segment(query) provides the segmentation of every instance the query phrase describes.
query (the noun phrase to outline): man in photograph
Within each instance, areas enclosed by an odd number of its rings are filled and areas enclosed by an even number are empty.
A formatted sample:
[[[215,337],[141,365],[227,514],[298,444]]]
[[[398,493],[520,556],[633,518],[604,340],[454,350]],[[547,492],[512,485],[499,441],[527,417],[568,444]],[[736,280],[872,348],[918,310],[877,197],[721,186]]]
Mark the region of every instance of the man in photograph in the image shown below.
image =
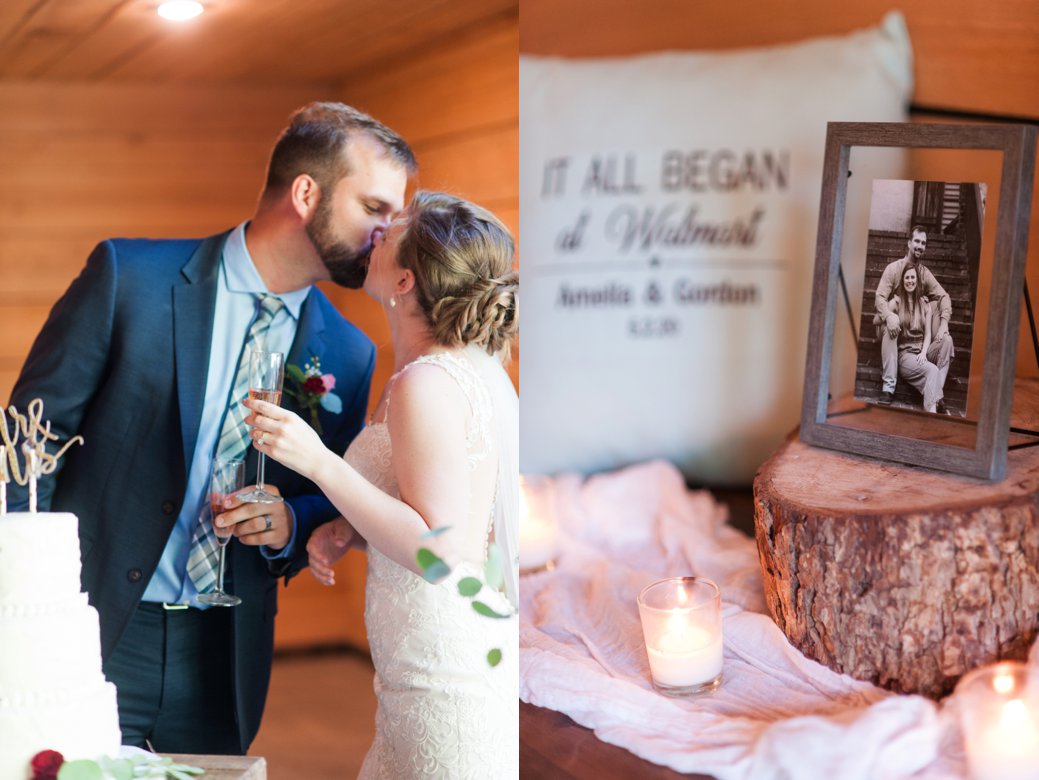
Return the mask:
[[[901,330],[900,316],[889,303],[899,291],[906,268],[910,266],[915,269],[920,291],[930,302],[932,312],[931,337],[926,350],[926,359],[938,368],[939,388],[943,390],[954,351],[954,347],[949,329],[952,306],[950,297],[927,268],[921,262],[927,246],[927,233],[925,228],[915,224],[911,230],[906,253],[902,258],[891,263],[885,268],[875,293],[876,322],[880,333],[883,385],[879,404],[890,405],[893,400],[899,365],[899,338]],[[937,401],[936,411],[941,414],[947,413],[943,397]]]

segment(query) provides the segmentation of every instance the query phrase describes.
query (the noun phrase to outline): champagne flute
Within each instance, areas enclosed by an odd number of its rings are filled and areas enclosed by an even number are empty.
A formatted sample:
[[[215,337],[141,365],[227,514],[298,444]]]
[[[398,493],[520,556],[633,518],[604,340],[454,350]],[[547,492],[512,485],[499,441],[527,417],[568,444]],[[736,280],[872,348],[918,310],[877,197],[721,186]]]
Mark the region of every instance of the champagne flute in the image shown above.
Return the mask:
[[[213,532],[219,547],[219,554],[216,586],[215,591],[198,595],[198,601],[211,606],[234,606],[241,603],[241,598],[227,593],[223,590],[226,548],[232,536],[232,528],[216,528],[215,517],[225,510],[224,503],[226,498],[244,487],[245,481],[245,461],[241,459],[214,458],[212,468],[209,495],[210,503],[210,517],[213,524]]]
[[[279,352],[270,352],[263,350],[254,350],[251,355],[250,366],[249,400],[262,400],[280,406],[284,373],[284,354]],[[260,451],[258,460],[257,481],[255,488],[239,497],[243,502],[258,503],[276,503],[284,500],[279,496],[265,490],[265,454]]]

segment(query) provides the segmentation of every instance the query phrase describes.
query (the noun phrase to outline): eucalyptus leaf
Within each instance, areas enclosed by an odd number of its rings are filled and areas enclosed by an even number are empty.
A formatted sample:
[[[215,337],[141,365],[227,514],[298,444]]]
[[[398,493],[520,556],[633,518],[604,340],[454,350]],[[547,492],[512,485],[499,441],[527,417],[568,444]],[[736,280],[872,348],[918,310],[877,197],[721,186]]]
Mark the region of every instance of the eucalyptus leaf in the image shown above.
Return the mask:
[[[473,577],[465,577],[460,580],[457,585],[459,593],[463,596],[471,598],[477,594],[482,589],[483,585],[479,580]]]
[[[322,408],[331,413],[338,414],[342,412],[343,407],[342,402],[338,395],[330,391],[320,397],[320,401],[319,402]]]
[[[100,766],[95,761],[89,760],[66,761],[60,768],[57,776],[58,780],[105,780]]]
[[[451,572],[450,568],[443,562],[438,560],[423,571],[422,575],[425,580],[431,584],[435,584],[444,578],[448,576]]]
[[[123,759],[103,757],[98,762],[102,770],[113,778],[113,780],[131,780],[135,777],[134,762],[128,759]]]
[[[285,367],[285,374],[292,380],[302,385],[305,382],[306,378],[304,371],[298,366],[293,364],[287,364]]]
[[[416,558],[419,568],[424,571],[437,564],[443,564],[443,561],[431,550],[427,548],[420,548],[417,552]]]
[[[198,776],[202,772],[193,772],[184,771],[178,767],[178,765],[167,767],[167,773],[169,777],[174,778],[174,780],[192,780],[193,777]]]
[[[437,537],[450,530],[450,526],[443,526],[436,528],[427,530],[427,531],[420,535],[420,539],[431,539]]]
[[[495,543],[491,543],[488,549],[488,556],[484,566],[484,572],[486,581],[489,587],[493,590],[501,590],[504,583],[504,579],[503,558],[500,547]]]
[[[487,657],[488,662],[491,667],[495,667],[502,661],[502,650],[495,648],[488,652]]]
[[[487,605],[479,601],[473,601],[472,604],[474,610],[481,615],[492,618],[503,619],[510,617],[509,615],[499,614]]]

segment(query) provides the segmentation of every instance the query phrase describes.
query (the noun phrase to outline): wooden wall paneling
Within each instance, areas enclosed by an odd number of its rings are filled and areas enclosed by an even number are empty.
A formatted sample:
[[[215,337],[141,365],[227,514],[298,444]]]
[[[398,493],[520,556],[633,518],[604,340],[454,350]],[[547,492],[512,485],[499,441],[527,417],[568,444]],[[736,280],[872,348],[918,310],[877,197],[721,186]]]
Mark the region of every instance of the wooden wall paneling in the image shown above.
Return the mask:
[[[0,232],[42,233],[57,227],[82,231],[92,228],[103,233],[100,237],[131,227],[139,232],[167,235],[199,230],[199,226],[223,224],[229,217],[235,222],[249,215],[261,186],[270,144],[266,139],[195,141],[186,138],[175,141],[136,141],[123,139],[57,142],[8,142],[3,145],[12,158],[0,174]],[[47,204],[47,208],[24,208],[29,203]]]
[[[223,8],[213,3],[212,14],[176,35],[163,35],[125,58],[110,72],[113,79],[197,81],[209,81],[216,72],[225,80],[311,83],[341,81],[348,75],[375,62],[391,61],[404,52],[412,57],[422,56],[418,49],[431,39],[452,34],[478,20],[515,7],[515,0],[398,0],[389,8],[375,0],[342,3],[338,0],[268,0],[262,4],[230,0]],[[298,51],[301,56],[286,56],[286,51]]]
[[[0,7],[0,52],[4,49],[11,38],[15,36],[26,21],[26,17],[39,5],[39,0],[6,0]]]
[[[9,78],[35,77],[47,72],[49,66],[64,56],[65,52],[75,48],[81,31],[114,14],[125,4],[125,0],[77,0],[73,2],[62,2],[58,0],[43,0],[23,9],[23,14],[0,48],[0,73]]]
[[[518,155],[518,127],[510,123],[477,135],[463,137],[449,143],[431,145],[415,144],[421,166],[419,181],[423,188],[447,191],[466,198],[492,210],[517,207]]]
[[[365,651],[369,649],[364,626],[364,609],[366,557],[362,552],[352,551],[336,568],[336,585],[329,587],[322,585],[306,571],[295,578],[279,594],[279,614],[275,624],[275,644],[277,649],[340,646],[345,644]]]
[[[484,127],[518,122],[518,27],[516,13],[496,17],[425,52],[423,56],[415,59],[401,57],[392,69],[380,67],[363,71],[342,86],[342,99],[372,113],[414,143],[419,144],[438,138],[453,138],[461,134],[474,134]],[[399,95],[405,99],[387,99],[387,93]]]
[[[371,0],[371,17],[358,23],[354,15],[355,3],[346,4],[338,3],[326,24],[311,32],[306,42],[311,49],[311,62],[300,58],[289,60],[293,64],[298,63],[298,75],[303,78],[328,77],[358,72],[374,61],[388,67],[402,59],[420,60],[425,57],[425,48],[439,38],[448,40],[478,21],[515,8],[518,0],[398,0],[393,11],[388,13],[384,3]],[[330,71],[326,63],[337,62],[336,67]]]
[[[0,361],[13,368],[19,368],[24,360],[52,305],[49,301],[42,304],[31,304],[9,303],[0,308],[0,331],[4,335],[0,344]]]
[[[3,270],[2,289],[5,298],[24,304],[52,305],[67,287],[71,279],[68,275],[69,258],[79,258],[84,261],[97,241],[96,231],[91,230],[82,234],[46,232],[32,235],[23,232],[10,237],[5,229],[0,232],[0,266]]]
[[[242,141],[265,138],[271,147],[294,109],[310,100],[329,99],[329,93],[322,85],[243,85],[111,84],[0,80],[0,145],[20,139],[62,141],[81,137],[93,140],[120,139],[139,142],[154,138],[193,138],[200,142],[219,138]]]
[[[52,303],[38,304],[23,304],[0,301],[0,381],[11,383],[0,385],[0,393],[3,399],[0,403],[6,403],[15,380],[34,340],[49,313]],[[4,266],[0,265],[1,275]]]
[[[187,24],[175,26],[164,25],[161,19],[155,18],[155,24],[168,30],[130,53],[112,67],[108,75],[113,80],[128,79],[154,81],[206,81],[216,74],[223,80],[249,82],[255,63],[275,58],[280,62],[278,81],[320,81],[296,77],[292,61],[306,61],[317,56],[308,39],[308,26],[313,20],[312,13],[296,13],[296,7],[302,5],[318,6],[325,17],[328,4],[322,0],[266,0],[262,3],[250,3],[234,0],[223,7],[215,3],[205,15]],[[301,57],[285,57],[285,46],[293,42],[307,52]],[[126,9],[130,15],[138,12],[132,9]],[[366,5],[350,3],[362,8]]]
[[[78,35],[73,43],[62,51],[60,57],[50,62],[42,76],[51,81],[87,79],[101,81],[107,80],[128,62],[133,61],[149,51],[162,39],[171,37],[190,44],[194,38],[194,21],[182,26],[160,18],[155,11],[156,3],[132,3],[121,3],[115,13],[100,18],[84,32]],[[162,80],[179,80],[180,68],[172,67]],[[207,13],[219,14],[225,6],[221,4],[215,7],[211,5]]]
[[[876,25],[893,4],[886,0],[858,0],[835,4],[822,0],[759,0],[751,6],[736,6],[725,0],[657,0],[645,5],[616,0],[523,0],[520,24],[520,48],[523,53],[566,56],[614,56],[669,49],[692,50],[729,49],[789,42],[820,35],[842,35],[852,30]],[[933,107],[1039,118],[1039,45],[1039,5],[1032,0],[1005,0],[999,3],[981,3],[970,0],[919,0],[902,6],[914,48],[916,83],[915,104]]]
[[[984,229],[983,243],[987,245],[993,240],[999,181],[998,176],[998,153],[966,153],[954,150],[914,150],[910,158],[910,176],[930,181],[946,170],[946,181],[986,182],[989,187],[989,211]],[[1025,275],[1034,306],[1039,308],[1039,264],[1035,260],[1039,255],[1039,194],[1039,169],[1034,175],[1028,248],[1029,262],[1026,266]],[[1016,375],[1023,377],[1039,377],[1039,367],[1024,306],[1022,306],[1016,358]],[[978,282],[978,304],[987,302],[992,280],[989,266],[983,264]],[[940,123],[956,123],[962,120],[920,112],[913,115],[913,122]],[[972,359],[973,369],[979,371],[984,355],[984,340],[976,338],[974,355]],[[985,325],[984,321],[976,323],[977,335],[984,335]],[[978,311],[975,317],[988,317],[986,309]],[[974,390],[976,376],[972,376],[972,394]]]
[[[230,227],[252,214],[271,145],[293,109],[323,94],[317,87],[172,87],[0,82],[0,277],[0,396],[5,401],[28,348],[51,306],[80,271],[92,246],[110,236],[204,236]]]

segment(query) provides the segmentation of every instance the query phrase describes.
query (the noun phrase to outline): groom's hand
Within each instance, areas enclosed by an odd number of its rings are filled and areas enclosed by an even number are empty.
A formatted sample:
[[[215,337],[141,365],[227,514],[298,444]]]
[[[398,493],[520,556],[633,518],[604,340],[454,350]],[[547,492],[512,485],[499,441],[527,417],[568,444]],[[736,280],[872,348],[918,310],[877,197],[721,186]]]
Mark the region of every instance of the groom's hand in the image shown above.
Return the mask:
[[[292,515],[285,502],[267,503],[240,502],[236,494],[227,498],[225,502],[227,509],[214,519],[217,526],[222,528],[233,527],[232,533],[244,544],[252,546],[265,545],[274,550],[279,550],[285,547],[291,538],[292,526]],[[265,489],[277,496],[280,492],[275,485],[266,484]]]
[[[342,516],[318,527],[311,535],[307,545],[310,572],[318,581],[327,586],[335,585],[335,576],[334,565],[349,549],[356,532]]]

